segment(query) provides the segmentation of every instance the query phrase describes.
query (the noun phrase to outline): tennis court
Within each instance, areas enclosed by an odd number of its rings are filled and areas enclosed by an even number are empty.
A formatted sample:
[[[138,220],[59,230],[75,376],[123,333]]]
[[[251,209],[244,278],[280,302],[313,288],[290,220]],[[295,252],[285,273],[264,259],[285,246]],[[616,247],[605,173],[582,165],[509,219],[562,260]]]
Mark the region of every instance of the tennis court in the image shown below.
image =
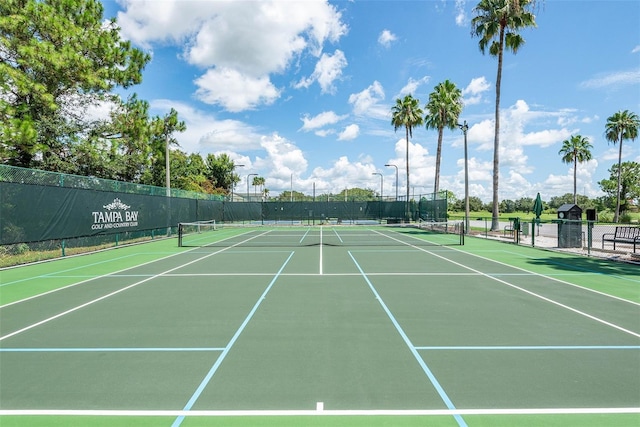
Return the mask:
[[[220,227],[192,230],[176,238],[0,271],[0,425],[233,426],[510,426],[515,425],[638,426],[640,417],[640,267],[466,237],[462,246],[459,233],[411,227],[301,225],[288,227]]]

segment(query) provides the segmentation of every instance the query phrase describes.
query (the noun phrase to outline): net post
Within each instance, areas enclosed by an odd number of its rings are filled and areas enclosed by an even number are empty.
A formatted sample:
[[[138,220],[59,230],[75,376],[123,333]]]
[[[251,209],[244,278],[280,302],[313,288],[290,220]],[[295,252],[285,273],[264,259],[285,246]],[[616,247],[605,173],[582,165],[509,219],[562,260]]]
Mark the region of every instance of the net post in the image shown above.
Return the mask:
[[[178,226],[178,247],[182,247],[182,243],[183,229],[182,223],[179,223]]]

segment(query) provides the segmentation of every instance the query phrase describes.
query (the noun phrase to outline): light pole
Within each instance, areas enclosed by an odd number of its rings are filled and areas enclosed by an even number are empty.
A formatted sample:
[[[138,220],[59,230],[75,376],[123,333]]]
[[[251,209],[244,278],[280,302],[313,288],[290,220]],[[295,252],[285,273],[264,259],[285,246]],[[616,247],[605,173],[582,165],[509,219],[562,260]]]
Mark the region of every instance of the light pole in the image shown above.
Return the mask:
[[[467,136],[468,126],[466,120],[462,124],[458,124],[458,127],[463,131],[464,139],[464,150],[465,180],[465,209],[464,232],[466,234],[468,234],[469,226],[469,218],[470,214],[469,209],[469,204],[468,171],[468,159]]]
[[[234,200],[234,192],[235,184],[236,184],[234,180],[233,170],[235,170],[235,168],[243,167],[246,165],[241,164],[235,165],[234,163],[234,166],[231,173],[232,173],[231,180],[232,180],[231,185],[231,202],[235,201]]]
[[[259,175],[254,173],[252,174],[247,175],[247,201],[250,201],[250,192],[249,188],[250,182],[250,177],[253,176],[257,176]]]
[[[167,236],[171,236],[171,200],[170,177],[170,171],[169,140],[169,135],[167,134],[165,138],[165,180],[167,203],[168,208],[167,215],[167,219],[168,225],[167,232]]]
[[[396,178],[395,183],[396,195],[395,200],[398,201],[398,169],[397,165],[391,164],[385,164],[386,167],[394,167],[396,170]]]
[[[379,207],[380,218],[382,221],[382,210],[383,190],[383,174],[381,173],[379,173],[375,172],[377,173],[372,173],[372,175],[379,175],[380,177],[380,209]]]

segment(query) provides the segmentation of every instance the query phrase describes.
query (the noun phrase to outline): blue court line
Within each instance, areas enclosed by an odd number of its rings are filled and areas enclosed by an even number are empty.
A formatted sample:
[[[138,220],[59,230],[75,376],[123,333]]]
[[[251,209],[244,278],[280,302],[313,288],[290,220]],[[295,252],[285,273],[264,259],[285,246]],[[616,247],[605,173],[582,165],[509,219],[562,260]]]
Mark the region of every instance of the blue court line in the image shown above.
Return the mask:
[[[418,350],[639,350],[640,346],[626,345],[620,346],[422,346],[414,347]]]
[[[380,296],[377,291],[352,254],[351,251],[348,252],[354,263],[376,298],[402,338],[405,342],[413,355],[429,379],[443,401],[449,410],[455,411],[456,407],[450,399],[443,388],[425,362],[419,354],[416,348],[412,343]],[[468,427],[461,415],[455,413],[454,417],[460,427]]]
[[[182,348],[158,347],[149,347],[147,348],[0,348],[0,353],[34,353],[57,352],[204,352],[223,351],[225,348],[206,347],[198,348],[186,347]]]
[[[230,350],[251,319],[282,272],[294,254],[296,252],[290,252],[290,254],[256,303],[243,322],[215,362],[183,409],[183,411],[190,411],[193,406],[204,390]],[[184,420],[185,416],[178,416],[172,425],[172,427],[179,427]]]

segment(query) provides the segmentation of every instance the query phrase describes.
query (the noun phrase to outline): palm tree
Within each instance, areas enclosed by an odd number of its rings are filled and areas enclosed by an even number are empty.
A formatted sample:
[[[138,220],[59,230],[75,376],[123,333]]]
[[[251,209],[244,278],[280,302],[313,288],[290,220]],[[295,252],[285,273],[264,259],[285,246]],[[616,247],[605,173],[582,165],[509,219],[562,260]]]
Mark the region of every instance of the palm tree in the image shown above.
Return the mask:
[[[261,188],[263,187],[265,183],[265,177],[255,176],[252,181],[252,185],[254,186],[254,197],[255,195],[257,198],[257,193],[256,195],[257,190],[255,187],[260,186]]]
[[[488,47],[489,55],[498,57],[498,63],[496,83],[495,121],[494,138],[493,179],[493,202],[492,223],[491,230],[499,230],[499,202],[498,198],[499,176],[499,136],[500,124],[499,120],[501,83],[504,49],[510,50],[515,54],[524,43],[524,39],[517,31],[529,27],[536,27],[535,15],[527,9],[534,4],[536,0],[481,0],[474,9],[475,16],[472,20],[472,35],[480,37],[479,46],[484,55]]]
[[[414,98],[410,95],[406,95],[403,99],[396,99],[396,103],[392,108],[392,124],[396,132],[400,127],[404,127],[406,132],[406,203],[405,214],[409,213],[408,207],[409,205],[409,193],[410,189],[409,180],[409,138],[412,137],[412,131],[414,127],[422,125],[423,121],[423,112],[419,106],[419,100]]]
[[[439,186],[440,168],[442,147],[443,131],[445,127],[451,130],[457,129],[458,119],[462,110],[462,93],[452,82],[447,80],[438,84],[429,96],[429,100],[425,107],[427,114],[425,118],[425,124],[427,129],[438,129],[438,135],[434,190],[434,194],[439,192]]]
[[[564,141],[559,153],[563,156],[562,159],[563,162],[569,164],[573,163],[574,167],[574,174],[573,181],[574,185],[573,192],[575,205],[577,202],[577,163],[580,163],[588,161],[592,159],[591,149],[593,148],[588,139],[579,135],[572,135],[569,139]]]
[[[624,139],[635,140],[638,136],[638,130],[640,126],[640,119],[636,113],[625,110],[614,114],[607,119],[605,135],[606,139],[614,145],[619,142],[619,153],[617,177],[617,198],[616,207],[614,215],[614,223],[618,222],[620,206],[621,172],[622,147]]]

